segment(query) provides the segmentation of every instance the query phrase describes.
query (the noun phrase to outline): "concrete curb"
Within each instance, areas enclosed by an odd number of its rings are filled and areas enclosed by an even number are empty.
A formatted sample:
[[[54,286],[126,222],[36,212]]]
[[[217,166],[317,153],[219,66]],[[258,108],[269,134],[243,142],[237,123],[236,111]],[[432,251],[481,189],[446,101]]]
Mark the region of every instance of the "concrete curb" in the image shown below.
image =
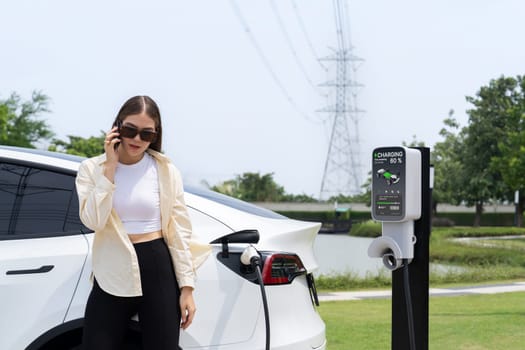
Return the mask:
[[[446,288],[430,288],[429,292],[430,296],[453,296],[473,294],[493,294],[515,292],[525,292],[525,282],[514,282],[516,283],[478,286],[470,287]],[[376,291],[366,291],[344,292],[319,293],[318,297],[320,302],[329,301],[356,300],[387,298],[391,298],[391,290],[378,290]]]

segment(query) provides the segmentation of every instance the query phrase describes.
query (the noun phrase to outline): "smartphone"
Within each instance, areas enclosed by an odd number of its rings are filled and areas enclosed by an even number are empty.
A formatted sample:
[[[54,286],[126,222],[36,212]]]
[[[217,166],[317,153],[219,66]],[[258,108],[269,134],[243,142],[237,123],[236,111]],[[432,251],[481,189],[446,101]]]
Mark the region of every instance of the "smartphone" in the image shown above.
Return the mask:
[[[120,132],[121,126],[122,126],[122,122],[119,120],[118,120],[115,126],[117,127],[116,133],[117,132],[121,133]],[[120,142],[119,142],[114,145],[114,149],[117,150],[120,144]]]

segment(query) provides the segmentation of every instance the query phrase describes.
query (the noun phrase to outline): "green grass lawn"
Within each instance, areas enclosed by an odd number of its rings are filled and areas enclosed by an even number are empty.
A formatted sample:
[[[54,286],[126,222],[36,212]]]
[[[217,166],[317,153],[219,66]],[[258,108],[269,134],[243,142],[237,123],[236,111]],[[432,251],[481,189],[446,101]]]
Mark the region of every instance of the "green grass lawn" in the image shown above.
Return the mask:
[[[525,292],[490,295],[474,295],[451,297],[430,297],[429,322],[430,326],[429,341],[429,350],[472,350],[525,349]],[[391,305],[391,299],[372,299],[370,300],[330,302],[323,302],[319,308],[320,314],[326,324],[326,331],[328,343],[327,350],[375,350],[390,349]]]

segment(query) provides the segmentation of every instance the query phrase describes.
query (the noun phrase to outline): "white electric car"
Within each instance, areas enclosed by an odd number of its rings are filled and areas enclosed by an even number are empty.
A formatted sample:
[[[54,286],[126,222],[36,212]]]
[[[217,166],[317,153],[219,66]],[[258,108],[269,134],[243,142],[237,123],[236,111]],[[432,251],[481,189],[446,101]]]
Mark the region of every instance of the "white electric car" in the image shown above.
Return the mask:
[[[270,346],[273,350],[309,350],[326,348],[325,326],[316,310],[317,298],[312,272],[317,268],[312,246],[320,225],[288,219],[275,213],[211,191],[187,187],[185,197],[197,239],[213,244],[213,252],[197,272],[197,281],[195,297],[198,310],[194,321],[188,330],[181,332],[181,345],[183,349],[246,350],[264,349],[267,338],[263,298],[256,274],[252,268],[239,262],[241,254],[251,243],[257,249],[263,261],[262,276],[265,287],[269,318]],[[78,214],[78,202],[74,182],[79,163],[83,158],[57,153],[4,146],[0,146],[0,350],[58,350],[79,348],[82,331],[84,308],[90,289],[91,258],[90,251],[93,233],[81,224]],[[135,318],[131,320],[127,340],[127,349],[140,349],[140,328]]]

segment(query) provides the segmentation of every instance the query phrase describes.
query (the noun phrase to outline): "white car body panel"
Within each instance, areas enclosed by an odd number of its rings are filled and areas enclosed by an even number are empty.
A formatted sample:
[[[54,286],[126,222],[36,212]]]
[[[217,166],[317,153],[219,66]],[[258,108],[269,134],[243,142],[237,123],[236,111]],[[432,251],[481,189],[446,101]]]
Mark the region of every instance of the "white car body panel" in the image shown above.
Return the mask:
[[[283,286],[267,286],[266,289],[270,314],[271,335],[273,340],[271,348],[275,350],[280,349],[292,350],[297,349],[313,349],[320,348],[325,341],[325,327],[324,323],[318,314],[311,300],[305,276],[298,276],[291,285]],[[264,323],[262,320],[258,323],[263,327],[257,331],[258,337],[264,336]]]
[[[181,333],[181,346],[186,349],[215,346],[222,344],[228,344],[245,342],[252,337],[256,324],[257,318],[248,316],[259,313],[261,306],[260,300],[253,300],[250,293],[246,293],[245,289],[252,283],[233,273],[225,266],[217,262],[215,257],[220,250],[220,246],[216,246],[204,264],[198,269],[197,274],[196,288],[194,296],[198,311],[191,327]],[[192,223],[194,238],[204,242],[208,242],[222,236],[232,233],[231,229],[210,216],[194,209],[188,204],[190,216]]]
[[[226,267],[215,260],[214,256],[220,251],[214,248],[213,255],[198,271],[198,280],[196,285],[195,300],[198,309],[193,324],[185,331],[181,332],[181,347],[186,349],[203,347],[207,348],[224,344],[243,343],[249,341],[253,334],[256,327],[257,317],[262,305],[260,298],[254,299],[252,293],[247,292],[254,284],[233,273]],[[212,295],[213,299],[208,297]]]
[[[91,249],[94,237],[94,233],[90,233],[83,235],[88,243],[89,251],[86,258],[86,261],[82,270],[78,285],[76,291],[74,295],[67,313],[63,321],[66,322],[84,318],[84,316],[86,303],[90,293],[92,286],[90,279],[92,271],[92,262]]]
[[[31,248],[28,249],[27,240],[6,240],[0,241],[0,299],[2,306],[0,321],[0,350],[18,350],[26,348],[33,340],[46,331],[63,322],[79,279],[88,251],[88,246],[84,235],[31,239]],[[7,275],[7,271],[31,269],[39,268],[46,265],[54,266],[52,270],[46,273]]]

